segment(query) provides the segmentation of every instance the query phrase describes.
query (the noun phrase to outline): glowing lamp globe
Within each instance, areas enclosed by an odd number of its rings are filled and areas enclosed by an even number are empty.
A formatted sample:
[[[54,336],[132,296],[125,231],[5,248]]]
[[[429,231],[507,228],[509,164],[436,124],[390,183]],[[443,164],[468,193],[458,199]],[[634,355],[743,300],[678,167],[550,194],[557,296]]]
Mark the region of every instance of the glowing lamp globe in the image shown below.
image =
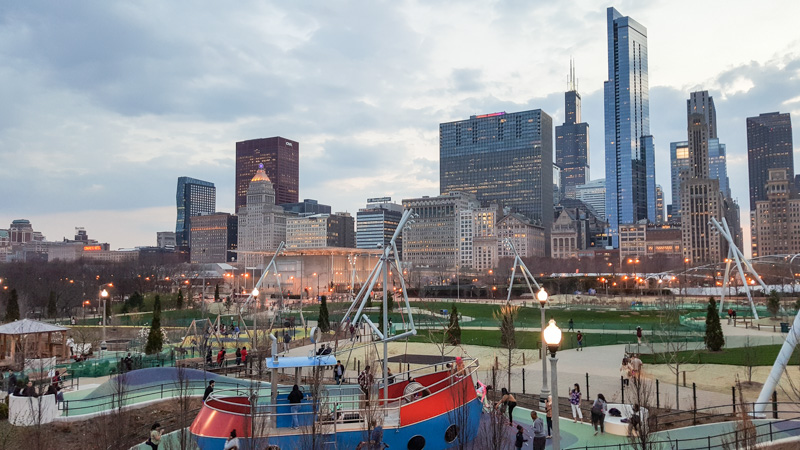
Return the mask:
[[[554,319],[551,319],[548,326],[543,331],[544,335],[544,339],[552,356],[555,357],[555,354],[560,344],[562,338],[562,334],[561,330],[557,327]]]
[[[101,296],[101,297],[105,298],[109,295],[106,289],[103,289],[100,294]]]
[[[260,293],[258,289],[256,288],[255,287],[252,291],[252,296],[254,297],[258,297],[259,293]]]
[[[548,295],[544,288],[542,288],[538,291],[537,296],[537,298],[541,305],[543,306],[546,301],[547,301]]]

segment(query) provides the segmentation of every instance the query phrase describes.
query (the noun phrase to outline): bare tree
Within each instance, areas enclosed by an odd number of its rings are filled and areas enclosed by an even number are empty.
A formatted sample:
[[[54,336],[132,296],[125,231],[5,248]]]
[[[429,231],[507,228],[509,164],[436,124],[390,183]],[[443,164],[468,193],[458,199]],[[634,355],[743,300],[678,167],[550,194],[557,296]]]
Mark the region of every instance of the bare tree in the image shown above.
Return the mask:
[[[662,307],[663,312],[656,337],[650,343],[653,354],[659,357],[676,377],[675,390],[675,408],[680,410],[679,390],[681,369],[685,370],[684,365],[696,361],[698,352],[696,342],[702,340],[702,336],[696,332],[680,327],[680,312],[676,299],[668,299],[663,302]]]
[[[304,450],[322,450],[326,445],[326,441],[331,440],[332,430],[332,421],[335,420],[335,411],[329,415],[322,412],[329,410],[329,401],[328,392],[323,382],[324,372],[324,367],[314,366],[307,386],[308,390],[307,392],[311,409],[311,413],[305,414],[302,426],[303,436],[301,440],[301,448]]]
[[[176,391],[173,401],[177,403],[178,408],[177,417],[178,422],[177,441],[176,445],[174,446],[176,450],[192,450],[197,448],[196,440],[189,430],[188,427],[196,414],[192,407],[192,397],[191,380],[189,379],[186,367],[182,365],[176,365],[174,379],[173,383]]]
[[[737,375],[736,380],[739,406],[737,414],[738,417],[735,423],[734,436],[732,440],[730,437],[723,437],[722,442],[723,449],[728,450],[749,450],[757,448],[757,440],[758,434],[757,429],[752,420],[751,412],[748,407],[745,401],[741,384]]]
[[[515,334],[515,321],[518,315],[519,307],[511,304],[505,304],[499,311],[494,313],[494,318],[500,321],[501,346],[506,350],[508,365],[507,363],[508,389],[511,390],[511,371],[513,366],[512,359],[513,353],[517,346]]]
[[[468,398],[469,389],[475,390],[471,383],[471,376],[469,379],[451,380],[452,385],[449,389],[453,399],[456,408],[448,412],[449,421],[451,425],[445,430],[445,440],[449,444],[451,449],[465,450],[471,447],[467,437],[476,435],[478,430],[473,429],[473,418],[469,406],[465,404]]]
[[[507,418],[496,410],[493,410],[486,414],[487,418],[481,422],[478,438],[475,444],[474,448],[478,449],[501,450],[507,449],[509,444],[508,425]],[[492,378],[492,389],[487,392],[492,406],[497,400],[497,392],[494,388],[497,383],[498,368],[494,365],[491,372]]]
[[[115,448],[124,448],[131,431],[131,425],[130,414],[125,409],[129,394],[128,389],[127,374],[120,374],[111,378],[110,382],[112,389],[112,393],[110,403],[111,408],[107,410],[96,420],[90,422],[90,428],[93,438],[88,444],[90,448],[102,449]]]
[[[649,379],[639,376],[632,378],[630,386],[628,389],[630,401],[632,405],[632,413],[628,418],[629,424],[627,434],[628,443],[634,450],[649,450],[657,448],[654,444],[654,438],[658,429],[658,422],[655,417],[653,409],[654,404],[653,400],[654,396],[653,384]]]
[[[751,341],[750,336],[746,336],[744,344],[742,348],[742,352],[744,359],[744,363],[746,371],[747,377],[747,383],[750,384],[752,383],[752,374],[754,366],[755,366],[758,354],[758,350],[753,346]]]

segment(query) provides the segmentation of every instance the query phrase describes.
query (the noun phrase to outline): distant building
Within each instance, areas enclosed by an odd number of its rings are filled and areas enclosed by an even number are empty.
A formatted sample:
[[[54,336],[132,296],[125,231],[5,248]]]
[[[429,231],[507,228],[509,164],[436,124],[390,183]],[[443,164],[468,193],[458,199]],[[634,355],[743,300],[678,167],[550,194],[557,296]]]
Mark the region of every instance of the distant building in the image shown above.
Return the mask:
[[[580,200],[594,210],[597,217],[602,220],[608,220],[605,213],[606,195],[605,179],[597,179],[586,183],[586,184],[568,187],[566,190],[566,197]]]
[[[157,248],[176,248],[176,233],[168,231],[163,231],[161,232],[157,232]]]
[[[758,256],[793,254],[800,253],[800,194],[794,189],[793,180],[789,175],[789,171],[785,168],[769,169],[769,179],[765,188],[767,199],[756,201],[755,222],[756,241],[758,245]]]
[[[682,259],[682,251],[681,246],[682,238],[681,229],[674,227],[655,227],[649,226],[646,230],[646,237],[645,241],[646,245],[645,256],[650,257],[660,255],[677,260]]]
[[[176,239],[176,246],[181,247],[189,246],[191,241],[191,217],[201,215],[216,213],[216,190],[213,183],[188,177],[178,177],[176,199],[177,204]]]
[[[643,220],[656,221],[655,165],[654,144],[649,125],[648,45],[646,28],[630,17],[623,16],[612,6],[607,9],[608,79],[604,84],[606,199],[606,214],[609,218],[612,244],[615,248],[619,245],[620,226],[637,222]]]
[[[646,237],[647,225],[643,220],[643,223],[635,224],[628,224],[620,227],[619,240],[619,254],[621,263],[631,258],[642,258],[646,255],[647,249]]]
[[[235,201],[235,213],[246,204],[246,196],[250,181],[259,169],[259,165],[263,164],[266,173],[274,186],[277,205],[297,203],[299,196],[299,142],[279,137],[270,137],[236,142]]]
[[[506,238],[510,240],[519,254],[522,258],[535,257],[542,257],[546,256],[546,249],[548,246],[545,242],[547,234],[542,226],[534,223],[530,219],[518,214],[512,213],[502,218],[496,225],[496,229],[498,240],[498,258],[514,258],[514,254],[511,250],[505,243]]]
[[[565,120],[563,124],[555,128],[556,139],[555,143],[556,155],[556,164],[561,168],[560,179],[561,194],[570,186],[584,185],[590,178],[589,173],[589,125],[581,121],[581,97],[578,93],[574,67],[570,64],[569,90],[565,94]]]
[[[390,197],[385,198],[369,199],[365,208],[359,210],[356,215],[357,230],[356,235],[356,244],[357,248],[366,249],[376,249],[388,245],[396,230],[403,213],[403,206],[392,202]],[[402,233],[396,241],[398,250],[402,255]]]
[[[472,269],[481,271],[496,268],[498,262],[497,253],[498,243],[496,229],[496,224],[502,215],[502,211],[497,204],[493,204],[488,207],[468,209],[460,212],[459,241],[459,264],[460,268]]]
[[[689,171],[690,164],[689,155],[689,146],[688,141],[670,142],[671,187],[672,201],[671,206],[672,206],[670,215],[674,221],[680,221],[680,200],[681,190],[680,186],[681,174]]]
[[[569,211],[562,210],[552,225],[551,236],[551,257],[554,259],[562,259],[577,258],[579,249],[581,249],[580,242],[580,221],[574,220]]]
[[[238,239],[239,261],[245,267],[257,267],[267,263],[272,253],[276,251],[281,242],[285,241],[287,236],[286,227],[287,219],[290,215],[280,206],[275,206],[276,196],[271,180],[260,165],[258,170],[251,180],[248,188],[245,206],[239,209],[238,222]]]
[[[553,202],[556,206],[560,200],[562,196],[563,188],[561,182],[562,174],[562,170],[558,165],[554,164],[553,167]]]
[[[656,223],[665,223],[664,197],[663,192],[661,185],[656,185]]]
[[[222,212],[211,214],[191,217],[191,226],[190,259],[192,264],[221,263],[235,261],[238,239],[238,220],[237,216]]]
[[[304,199],[303,202],[284,204],[279,205],[287,212],[302,216],[306,215],[325,214],[331,214],[331,206],[317,203],[319,201],[312,199]]]
[[[790,114],[774,112],[746,118],[747,130],[748,164],[750,197],[750,210],[755,212],[757,201],[767,200],[766,189],[770,169],[786,169],[789,179],[794,179],[795,174],[793,156],[792,128]]]
[[[449,194],[433,197],[428,197],[405,199],[402,202],[405,209],[413,209],[415,216],[413,224],[403,230],[403,262],[415,266],[443,268],[447,269],[456,268],[459,262],[459,229],[461,222],[461,211],[479,208],[480,204],[474,195],[466,193],[450,192]]]
[[[470,119],[440,124],[440,193],[445,194],[451,192],[461,192],[474,194],[480,202],[499,204],[542,224],[548,235],[553,218],[553,131],[552,118],[540,109],[513,113],[503,112],[471,116]]]
[[[31,222],[26,219],[16,219],[18,220],[13,220],[9,227],[8,232],[9,237],[8,240],[11,245],[26,243],[34,241],[45,241],[45,238],[40,231],[34,231]]]
[[[332,247],[355,248],[354,223],[353,217],[346,213],[338,213],[336,214],[322,214],[298,217],[289,217],[286,224],[287,248],[293,250],[299,249]]]

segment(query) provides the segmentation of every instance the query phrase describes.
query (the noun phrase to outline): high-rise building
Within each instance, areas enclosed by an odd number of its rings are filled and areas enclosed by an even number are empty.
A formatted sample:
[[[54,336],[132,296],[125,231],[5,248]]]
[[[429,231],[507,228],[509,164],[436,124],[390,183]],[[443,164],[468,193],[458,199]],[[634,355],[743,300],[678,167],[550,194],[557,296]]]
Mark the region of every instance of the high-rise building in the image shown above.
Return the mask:
[[[731,192],[727,172],[726,149],[726,145],[720,142],[718,138],[709,139],[708,149],[709,153],[709,174],[710,178],[719,180],[720,190],[725,198],[731,198]]]
[[[687,141],[670,142],[671,185],[671,191],[672,197],[671,210],[672,220],[680,221],[680,186],[681,174],[689,170],[690,163],[688,154],[689,152],[689,145]]]
[[[261,164],[258,170],[251,180],[247,192],[246,205],[239,209],[238,222],[238,229],[239,233],[238,244],[240,255],[239,261],[245,267],[255,267],[266,263],[271,255],[286,238],[286,222],[289,215],[282,207],[275,204],[275,191],[272,183]]]
[[[507,114],[503,112],[473,116],[466,120],[440,124],[440,193],[461,192],[474,194],[482,203],[495,203],[513,210],[541,223],[548,234],[553,218],[553,155],[552,118],[540,109]]]
[[[605,213],[606,201],[606,186],[605,179],[597,179],[586,183],[582,185],[567,187],[566,193],[566,197],[580,200],[584,203],[592,208],[596,217],[604,221],[608,219]]]
[[[192,216],[190,223],[191,230],[190,237],[190,259],[192,264],[224,263],[236,261],[236,254],[238,238],[238,221],[236,216],[221,212],[211,214]]]
[[[755,212],[757,200],[767,200],[766,187],[769,177],[769,168],[786,169],[790,179],[794,179],[793,147],[791,118],[789,113],[774,112],[746,118],[747,130],[748,162],[750,202],[750,210]]]
[[[403,199],[402,203],[405,209],[412,209],[415,215],[413,224],[403,230],[403,261],[414,266],[431,267],[453,269],[457,267],[459,260],[459,230],[462,211],[481,207],[474,194],[451,192],[444,195],[433,197],[425,196],[421,198]]]
[[[357,230],[356,237],[356,244],[357,248],[366,249],[376,249],[388,245],[398,226],[403,213],[403,206],[392,202],[390,197],[385,197],[381,198],[373,198],[367,200],[366,208],[360,209],[356,215]],[[396,241],[398,252],[402,253],[402,233]]]
[[[287,250],[333,247],[355,248],[354,223],[353,217],[348,213],[337,213],[335,214],[324,214],[296,217],[290,217],[287,221],[286,228]]]
[[[481,271],[496,268],[498,263],[497,252],[497,243],[496,223],[502,216],[502,209],[496,204],[492,204],[487,207],[462,210],[460,214],[459,239],[459,267]]]
[[[608,7],[607,12],[608,63],[608,81],[604,82],[606,197],[606,213],[609,217],[612,246],[617,247],[620,224],[632,224],[645,219],[656,222],[655,162],[653,138],[650,134],[647,33],[646,28],[631,18],[623,16],[613,7]]]
[[[565,120],[563,124],[555,127],[556,139],[555,145],[556,151],[556,163],[561,169],[561,177],[560,184],[562,194],[569,186],[584,185],[589,179],[589,125],[581,121],[581,97],[577,89],[574,66],[570,63],[569,91],[565,92]]]
[[[665,213],[664,202],[663,188],[657,184],[656,187],[656,223],[664,223],[666,215]]]
[[[266,174],[274,185],[276,204],[298,203],[299,194],[299,143],[280,137],[273,137],[236,142],[235,204],[236,212],[246,204],[246,196],[250,181],[255,175],[259,168],[259,164],[263,164]]]
[[[161,232],[157,232],[157,248],[176,248],[176,233],[169,231],[163,231]]]
[[[351,216],[348,212],[338,212],[328,216],[328,231],[327,235],[329,247],[350,248],[356,248],[355,222],[355,218]]]
[[[692,92],[687,103],[687,116],[688,154],[689,168],[680,174],[681,225],[683,255],[694,264],[714,263],[720,261],[726,256],[727,246],[710,223],[710,219],[722,220],[725,215],[725,200],[721,191],[719,180],[710,177],[709,141],[713,124],[706,123],[706,117],[715,119],[716,113],[712,99],[706,91]]]
[[[800,253],[800,196],[794,188],[794,182],[786,168],[770,169],[768,173],[769,179],[765,188],[767,199],[756,201],[755,222],[754,230],[756,234],[754,241],[758,243],[758,256],[793,254]]]
[[[191,239],[191,217],[206,214],[212,214],[216,212],[216,190],[213,183],[188,177],[178,177],[176,199],[177,204],[176,241],[176,246],[185,248],[190,245]]]

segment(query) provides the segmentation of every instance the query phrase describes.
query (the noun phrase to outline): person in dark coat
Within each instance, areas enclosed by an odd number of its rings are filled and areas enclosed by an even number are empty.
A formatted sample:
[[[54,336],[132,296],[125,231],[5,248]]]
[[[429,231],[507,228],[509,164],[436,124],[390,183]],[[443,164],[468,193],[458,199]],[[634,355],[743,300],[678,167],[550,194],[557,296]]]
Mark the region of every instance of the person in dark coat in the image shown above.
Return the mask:
[[[303,397],[303,393],[300,390],[298,385],[294,385],[292,390],[288,396],[288,400],[291,405],[292,419],[293,428],[298,430],[299,426],[299,414]]]
[[[17,386],[17,378],[14,372],[10,372],[10,374],[8,378],[9,382],[8,387],[8,392],[9,394],[13,393],[15,389]]]
[[[25,397],[38,397],[38,395],[35,390],[31,381],[28,381],[26,386],[22,391],[21,395]]]
[[[524,438],[523,428],[521,425],[517,425],[517,431],[515,441],[515,448],[520,450],[523,446],[524,442],[527,442],[528,440]]]
[[[205,402],[214,389],[215,381],[211,380],[205,390],[203,397],[203,402]]]

